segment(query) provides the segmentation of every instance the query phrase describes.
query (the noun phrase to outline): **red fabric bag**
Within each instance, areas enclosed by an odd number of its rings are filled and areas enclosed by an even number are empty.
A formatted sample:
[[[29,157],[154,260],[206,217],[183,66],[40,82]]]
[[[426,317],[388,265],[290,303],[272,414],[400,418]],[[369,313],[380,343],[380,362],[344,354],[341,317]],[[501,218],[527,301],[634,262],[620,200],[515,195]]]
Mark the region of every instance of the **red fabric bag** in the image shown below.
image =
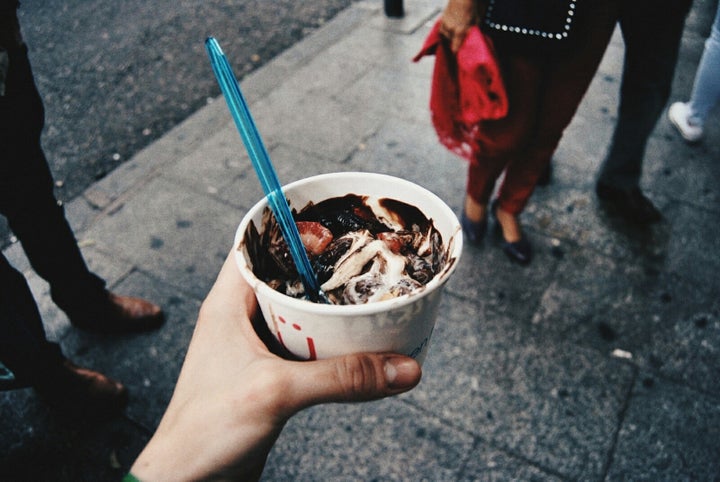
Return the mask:
[[[451,151],[471,161],[479,148],[476,135],[481,121],[494,120],[506,117],[508,109],[508,100],[491,39],[485,36],[476,25],[471,28],[456,55],[451,52],[448,44],[439,33],[440,20],[438,20],[427,37],[420,52],[412,59],[417,62],[424,56],[435,55],[430,98],[430,108],[432,121],[441,143]]]

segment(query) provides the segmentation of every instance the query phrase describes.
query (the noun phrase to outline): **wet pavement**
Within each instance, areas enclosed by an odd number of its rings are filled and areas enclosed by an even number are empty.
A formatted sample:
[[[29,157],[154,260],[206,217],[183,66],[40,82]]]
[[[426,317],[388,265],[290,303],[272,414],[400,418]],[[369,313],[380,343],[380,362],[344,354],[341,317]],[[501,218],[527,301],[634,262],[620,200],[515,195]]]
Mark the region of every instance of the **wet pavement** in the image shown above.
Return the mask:
[[[482,247],[466,246],[458,269],[446,289],[420,386],[406,395],[377,402],[315,406],[291,420],[272,451],[263,478],[269,480],[717,480],[720,476],[720,255],[720,111],[709,119],[703,144],[691,146],[683,142],[663,116],[648,143],[642,187],[663,212],[664,221],[645,230],[625,223],[600,210],[593,185],[614,125],[623,55],[622,37],[616,33],[586,97],[554,157],[551,183],[535,192],[521,220],[537,254],[529,267],[511,265],[491,235]],[[70,359],[123,380],[132,396],[125,417],[101,424],[70,422],[49,411],[29,389],[0,393],[0,477],[4,480],[117,480],[124,474],[155,428],[170,397],[200,305],[230,248],[237,223],[263,193],[222,98],[203,108],[68,204],[67,211],[91,268],[108,280],[113,291],[146,297],[163,304],[169,322],[157,333],[110,338],[75,331],[50,301],[47,285],[32,273],[18,244],[3,253],[25,271],[40,303],[49,337],[60,342]],[[435,192],[459,213],[464,190],[466,164],[438,144],[427,110],[432,59],[410,62],[444,3],[438,0],[406,1],[404,19],[387,19],[379,1],[356,2],[314,33],[241,81],[242,87],[283,183],[319,173],[356,170],[381,172],[407,178]],[[715,1],[696,1],[687,23],[671,101],[686,99],[714,12]]]

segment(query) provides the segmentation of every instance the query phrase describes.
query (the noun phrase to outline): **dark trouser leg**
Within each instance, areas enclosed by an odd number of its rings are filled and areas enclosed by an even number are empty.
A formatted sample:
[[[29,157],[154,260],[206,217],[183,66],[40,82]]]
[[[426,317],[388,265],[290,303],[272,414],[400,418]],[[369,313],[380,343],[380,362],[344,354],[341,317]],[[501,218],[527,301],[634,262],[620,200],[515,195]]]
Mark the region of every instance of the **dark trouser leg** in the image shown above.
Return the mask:
[[[74,314],[82,312],[87,306],[102,302],[105,293],[103,281],[88,270],[73,233],[65,218],[63,209],[58,205],[53,192],[53,180],[40,144],[40,135],[43,127],[44,115],[42,103],[35,86],[25,47],[9,49],[10,64],[4,97],[0,97],[0,213],[6,217],[11,228],[21,243],[34,270],[50,284],[52,297],[56,304],[72,318]]]
[[[604,183],[620,189],[630,189],[638,187],[642,169],[643,159],[648,138],[655,126],[669,98],[686,16],[691,4],[691,0],[634,0],[620,3],[620,25],[626,47],[618,117],[610,148],[601,169],[599,179]]]
[[[466,190],[469,197],[480,204],[486,205],[495,188],[496,181],[510,162],[527,142],[528,135],[535,123],[535,108],[539,96],[540,72],[538,63],[521,56],[499,50],[499,56],[503,64],[503,77],[509,101],[509,110],[507,116],[499,120],[485,121],[478,132],[476,140],[481,149],[476,153],[474,162],[469,163]]]
[[[58,344],[47,341],[39,312],[29,287],[23,275],[12,267],[0,253],[0,361],[11,370],[20,384],[35,384],[51,366],[56,366],[64,359]]]

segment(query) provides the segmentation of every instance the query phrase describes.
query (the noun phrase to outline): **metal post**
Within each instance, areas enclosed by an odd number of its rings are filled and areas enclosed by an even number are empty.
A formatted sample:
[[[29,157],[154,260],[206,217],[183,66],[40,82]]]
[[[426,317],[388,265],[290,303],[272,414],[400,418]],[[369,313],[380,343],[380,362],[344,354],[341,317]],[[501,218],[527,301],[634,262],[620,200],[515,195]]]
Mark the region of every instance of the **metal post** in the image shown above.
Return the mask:
[[[384,0],[384,8],[386,16],[396,18],[400,18],[404,16],[403,0]]]

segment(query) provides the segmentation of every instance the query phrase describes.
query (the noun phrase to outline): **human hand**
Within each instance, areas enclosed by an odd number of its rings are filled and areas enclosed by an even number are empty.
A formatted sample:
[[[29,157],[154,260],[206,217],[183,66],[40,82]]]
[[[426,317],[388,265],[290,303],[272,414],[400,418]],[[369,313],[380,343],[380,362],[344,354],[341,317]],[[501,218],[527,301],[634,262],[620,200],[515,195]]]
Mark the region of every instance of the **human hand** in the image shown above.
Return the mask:
[[[374,400],[404,392],[414,387],[420,380],[422,370],[414,359],[394,354],[359,354],[309,362],[289,361],[274,355],[259,338],[251,323],[258,311],[253,291],[240,274],[230,253],[214,285],[201,307],[196,326],[173,396],[155,433],[131,468],[131,473],[142,481],[218,479],[251,480],[260,478],[268,454],[288,419],[302,409],[320,403]]]
[[[475,19],[475,9],[474,0],[449,0],[441,16],[441,20],[439,32],[443,36],[449,40],[452,52],[457,53]]]

